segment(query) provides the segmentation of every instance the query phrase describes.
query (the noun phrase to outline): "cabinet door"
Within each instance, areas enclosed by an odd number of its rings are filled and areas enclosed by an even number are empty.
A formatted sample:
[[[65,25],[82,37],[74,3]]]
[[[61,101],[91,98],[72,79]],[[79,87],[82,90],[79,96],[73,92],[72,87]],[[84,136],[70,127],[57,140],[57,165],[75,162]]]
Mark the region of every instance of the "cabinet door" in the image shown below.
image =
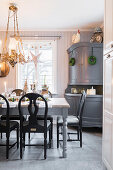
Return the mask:
[[[109,48],[108,44],[113,41],[113,0],[105,0],[105,9],[104,13],[105,11],[104,16],[104,47],[105,49]]]
[[[86,52],[83,51],[83,58],[84,62],[83,62],[84,64],[82,66],[82,81],[86,83],[88,82],[88,84],[95,85],[102,85],[103,83],[103,48],[101,47],[97,48],[99,47],[91,47],[93,48],[88,48],[87,51],[85,50]],[[91,66],[88,62],[88,57],[92,55],[96,57],[96,64],[92,65]]]
[[[86,99],[83,113],[82,122],[82,126],[85,127],[102,127],[102,104],[103,100],[102,102],[102,97],[92,97],[88,96]]]
[[[73,50],[73,52],[71,52],[71,56],[69,54],[69,57],[72,57],[75,58],[75,65],[73,66],[69,66],[69,84],[71,85],[80,84],[81,82],[81,60],[82,56],[81,58],[82,49],[79,47],[80,48],[75,48],[77,49]]]
[[[84,84],[90,84],[90,80],[92,79],[90,65],[88,63],[88,57],[91,56],[91,51],[89,45],[88,47],[84,47],[82,48],[81,63],[81,83]]]
[[[112,135],[113,127],[113,117],[110,117],[110,114],[106,112],[104,112],[104,125],[103,140],[103,160],[105,164],[108,169],[108,170],[112,169],[113,165],[113,155],[112,150],[113,146],[112,141],[113,143],[112,139],[113,133]]]
[[[106,56],[104,62],[104,111],[103,128],[103,160],[108,169],[113,169],[113,151],[112,153],[113,147],[113,57],[110,53],[109,57],[110,56],[108,60]]]
[[[111,106],[112,102],[112,63],[113,59],[105,59],[104,64],[104,109],[111,113],[112,111],[112,104]]]

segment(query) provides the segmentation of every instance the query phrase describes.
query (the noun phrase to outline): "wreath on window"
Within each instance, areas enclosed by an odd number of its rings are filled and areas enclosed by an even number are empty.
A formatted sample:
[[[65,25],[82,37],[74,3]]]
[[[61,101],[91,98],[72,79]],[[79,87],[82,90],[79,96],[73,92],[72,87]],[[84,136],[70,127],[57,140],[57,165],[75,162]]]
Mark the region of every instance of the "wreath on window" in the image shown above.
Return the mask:
[[[69,63],[70,66],[74,66],[75,64],[75,58],[70,58]]]
[[[96,57],[95,56],[92,56],[88,57],[88,62],[91,66],[92,65],[96,64]]]

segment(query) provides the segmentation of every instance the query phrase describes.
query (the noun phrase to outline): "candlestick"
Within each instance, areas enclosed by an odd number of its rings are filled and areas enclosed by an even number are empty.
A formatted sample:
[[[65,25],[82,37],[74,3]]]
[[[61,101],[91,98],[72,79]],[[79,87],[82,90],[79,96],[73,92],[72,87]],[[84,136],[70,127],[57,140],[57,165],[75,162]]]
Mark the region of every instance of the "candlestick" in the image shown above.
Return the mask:
[[[1,75],[1,63],[0,65],[0,77]]]
[[[46,83],[46,75],[44,75],[44,86]]]
[[[6,84],[6,82],[4,82],[5,92],[7,91]]]

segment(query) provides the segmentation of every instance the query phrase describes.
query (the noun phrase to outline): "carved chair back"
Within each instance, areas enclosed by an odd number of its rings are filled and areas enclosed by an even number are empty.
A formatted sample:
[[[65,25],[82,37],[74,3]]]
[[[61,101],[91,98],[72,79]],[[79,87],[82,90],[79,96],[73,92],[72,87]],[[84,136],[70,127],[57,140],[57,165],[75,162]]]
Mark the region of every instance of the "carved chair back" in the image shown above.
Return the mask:
[[[1,98],[5,101],[6,105],[7,106],[5,110],[6,114],[6,127],[8,131],[9,127],[9,108],[10,108],[8,100],[2,95],[0,93],[0,98]]]
[[[43,102],[44,118],[44,124],[43,124],[46,129],[47,127],[47,120],[48,106],[47,102],[43,96],[39,94],[35,93],[28,93],[26,94],[20,98],[18,106],[19,110],[20,118],[20,126],[22,126],[23,122],[22,118],[24,113],[23,113],[24,111],[22,107],[22,103],[23,99],[27,98],[28,100],[28,107],[27,105],[28,109],[29,119],[28,118],[29,126],[28,124],[29,128],[33,128],[40,129],[41,127],[39,123],[40,120],[37,119],[37,116],[39,113],[40,102]],[[39,98],[40,100],[40,101],[38,100]]]

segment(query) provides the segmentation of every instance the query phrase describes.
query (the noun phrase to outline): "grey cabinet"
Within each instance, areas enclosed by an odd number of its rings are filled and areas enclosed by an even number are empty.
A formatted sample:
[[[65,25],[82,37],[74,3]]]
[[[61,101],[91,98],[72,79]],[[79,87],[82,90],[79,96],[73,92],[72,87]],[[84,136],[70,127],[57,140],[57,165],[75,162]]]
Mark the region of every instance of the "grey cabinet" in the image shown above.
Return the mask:
[[[102,108],[103,96],[101,95],[88,95],[86,98],[85,104],[83,112],[83,116],[82,123],[83,127],[102,127]],[[81,95],[79,94],[74,94],[66,93],[65,96],[66,99],[70,105],[69,114],[70,115],[77,115],[77,110],[80,98]]]
[[[103,83],[103,48],[103,44],[93,43],[85,43],[82,42],[75,44],[70,47],[67,51],[69,55],[69,58],[75,58],[75,62],[76,61],[74,66],[69,66],[69,85],[102,85]],[[96,57],[96,64],[94,65],[90,65],[88,62],[88,57],[92,55]]]
[[[103,102],[102,97],[102,95],[97,95],[93,96],[88,96],[86,99],[85,105],[84,106],[83,117],[82,122],[83,120],[83,127],[102,127],[102,100]]]

